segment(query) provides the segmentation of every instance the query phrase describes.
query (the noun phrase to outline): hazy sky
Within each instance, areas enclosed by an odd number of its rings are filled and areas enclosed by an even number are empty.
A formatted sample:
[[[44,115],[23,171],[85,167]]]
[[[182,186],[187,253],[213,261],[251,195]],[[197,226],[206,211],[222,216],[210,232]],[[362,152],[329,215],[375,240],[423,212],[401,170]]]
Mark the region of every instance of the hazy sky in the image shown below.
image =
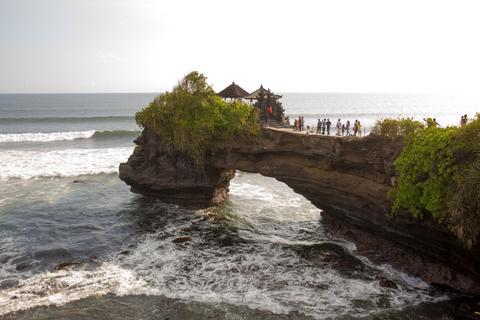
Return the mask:
[[[234,1],[182,0],[167,1],[139,0],[0,0],[0,92],[157,92],[169,89],[177,80],[190,71],[197,70],[206,74],[216,90],[222,89],[234,80],[248,91],[256,89],[261,83],[275,91],[364,92],[459,92],[478,93],[480,86],[480,1],[404,0],[296,0],[286,1],[238,0]]]

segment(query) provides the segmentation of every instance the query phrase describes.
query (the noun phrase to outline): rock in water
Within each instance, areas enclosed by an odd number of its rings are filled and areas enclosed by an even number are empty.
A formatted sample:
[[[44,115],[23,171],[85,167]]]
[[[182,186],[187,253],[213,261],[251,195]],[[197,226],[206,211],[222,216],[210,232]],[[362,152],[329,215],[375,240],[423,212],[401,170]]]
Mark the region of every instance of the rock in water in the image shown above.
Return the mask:
[[[379,285],[384,288],[397,289],[398,289],[398,285],[394,282],[390,280],[385,278],[381,278],[379,281]]]
[[[180,236],[182,237],[178,237],[173,240],[172,239],[172,243],[182,243],[189,242],[193,240],[192,237],[186,236]]]

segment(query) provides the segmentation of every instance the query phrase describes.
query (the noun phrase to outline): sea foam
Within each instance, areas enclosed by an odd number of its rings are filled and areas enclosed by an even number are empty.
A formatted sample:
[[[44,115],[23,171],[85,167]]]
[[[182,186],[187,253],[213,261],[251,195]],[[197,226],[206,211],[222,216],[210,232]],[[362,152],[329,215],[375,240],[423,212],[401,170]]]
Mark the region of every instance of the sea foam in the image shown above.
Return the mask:
[[[133,149],[132,147],[121,147],[117,148],[89,149],[71,149],[48,151],[10,151],[0,152],[0,180],[7,180],[12,178],[29,179],[39,177],[67,177],[92,174],[113,173],[118,172],[118,167],[120,163],[127,160]]]
[[[85,138],[91,138],[95,134],[96,130],[89,130],[87,131],[77,131],[63,132],[41,133],[18,133],[0,134],[0,143],[11,142],[47,142],[52,141],[71,140]]]

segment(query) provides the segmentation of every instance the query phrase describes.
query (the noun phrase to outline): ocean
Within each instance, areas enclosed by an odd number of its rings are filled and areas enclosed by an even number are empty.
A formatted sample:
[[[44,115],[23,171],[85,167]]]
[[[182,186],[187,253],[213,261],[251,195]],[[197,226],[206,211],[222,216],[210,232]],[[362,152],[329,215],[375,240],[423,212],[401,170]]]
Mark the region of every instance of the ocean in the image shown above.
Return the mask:
[[[228,201],[218,207],[201,210],[188,210],[133,193],[118,177],[118,164],[126,161],[134,149],[133,140],[141,133],[134,120],[135,112],[152,100],[156,93],[126,94],[0,94],[0,319],[48,319],[57,318],[122,319],[131,318],[154,319],[275,319],[283,317],[287,319],[412,319],[415,315],[434,320],[443,315],[454,315],[449,296],[435,290],[422,280],[394,269],[387,264],[378,265],[357,254],[353,243],[333,237],[324,228],[321,210],[281,182],[260,175],[238,172],[232,182]],[[304,114],[307,124],[314,125],[318,118],[360,120],[368,130],[379,118],[408,116],[416,118],[435,117],[441,125],[457,124],[464,113],[472,117],[480,108],[480,100],[446,96],[422,95],[284,93],[282,102],[291,119]],[[377,280],[380,275],[398,283],[398,290],[381,287]],[[180,236],[191,236],[191,243],[177,244],[171,241]],[[305,254],[314,250],[318,255]]]

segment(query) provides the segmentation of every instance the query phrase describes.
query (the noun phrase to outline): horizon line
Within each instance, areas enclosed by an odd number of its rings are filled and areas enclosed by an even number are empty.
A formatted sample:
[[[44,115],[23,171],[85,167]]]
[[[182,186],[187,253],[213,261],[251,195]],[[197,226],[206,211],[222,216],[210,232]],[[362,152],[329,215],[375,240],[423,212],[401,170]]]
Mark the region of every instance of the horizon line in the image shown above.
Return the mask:
[[[274,91],[280,94],[373,94],[386,95],[390,94],[405,95],[452,95],[475,96],[480,96],[480,93],[454,92],[408,92],[380,91],[376,92],[372,91]],[[161,94],[168,91],[100,91],[99,91],[97,92],[0,92],[0,95],[66,95],[83,94],[87,95],[100,94]]]

